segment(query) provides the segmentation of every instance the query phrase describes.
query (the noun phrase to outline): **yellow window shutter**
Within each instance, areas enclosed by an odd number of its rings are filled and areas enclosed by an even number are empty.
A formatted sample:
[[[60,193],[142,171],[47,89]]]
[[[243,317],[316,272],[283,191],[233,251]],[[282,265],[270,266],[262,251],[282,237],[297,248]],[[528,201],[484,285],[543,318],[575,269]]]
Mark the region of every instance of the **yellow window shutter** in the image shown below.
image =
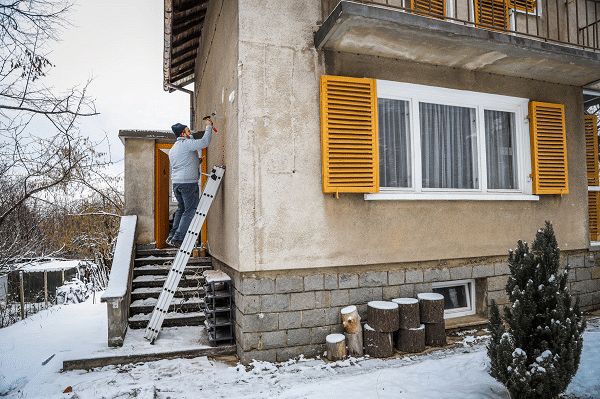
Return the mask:
[[[598,158],[598,140],[597,119],[597,115],[585,115],[585,128],[586,150],[586,163],[588,186],[600,186]]]
[[[376,83],[375,79],[357,78],[323,75],[321,79],[321,133],[323,193],[373,193],[379,191],[379,164]]]
[[[508,29],[509,17],[507,0],[474,0],[475,4],[475,22],[477,26],[494,29],[504,30]]]
[[[598,134],[597,125],[598,121],[596,115],[585,115],[586,158],[587,182],[588,186],[600,186],[598,158]],[[600,192],[594,191],[588,191],[588,222],[590,238],[591,241],[598,241],[600,237],[600,219],[599,215],[600,199]]]
[[[565,116],[563,104],[539,102],[532,101],[529,105],[530,131],[532,162],[533,194],[568,194],[568,173]]]
[[[512,8],[535,15],[536,14],[537,0],[511,0],[510,4],[511,4]]]
[[[446,18],[446,0],[410,0],[411,9],[415,11],[416,13],[435,17],[440,18]]]

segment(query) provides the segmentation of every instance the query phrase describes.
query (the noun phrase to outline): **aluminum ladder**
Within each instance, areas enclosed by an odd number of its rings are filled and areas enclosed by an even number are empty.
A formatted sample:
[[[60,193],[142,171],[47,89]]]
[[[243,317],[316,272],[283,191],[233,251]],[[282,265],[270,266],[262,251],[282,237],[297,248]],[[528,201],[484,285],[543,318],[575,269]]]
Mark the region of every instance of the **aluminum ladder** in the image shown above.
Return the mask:
[[[157,337],[161,329],[163,322],[180,281],[188,261],[206,218],[207,213],[219,188],[224,174],[225,168],[220,166],[214,166],[204,188],[194,216],[183,241],[176,255],[147,327],[145,334],[145,338],[153,343]]]

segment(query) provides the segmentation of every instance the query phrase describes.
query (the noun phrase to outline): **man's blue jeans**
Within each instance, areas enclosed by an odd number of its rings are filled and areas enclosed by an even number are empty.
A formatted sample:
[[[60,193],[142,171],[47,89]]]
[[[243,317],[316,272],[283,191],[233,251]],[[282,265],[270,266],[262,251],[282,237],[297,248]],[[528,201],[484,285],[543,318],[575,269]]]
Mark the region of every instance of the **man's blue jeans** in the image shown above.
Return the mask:
[[[175,213],[172,228],[169,234],[173,241],[183,241],[189,226],[192,220],[198,204],[199,202],[199,188],[198,183],[173,183],[173,191],[178,203],[178,207]]]

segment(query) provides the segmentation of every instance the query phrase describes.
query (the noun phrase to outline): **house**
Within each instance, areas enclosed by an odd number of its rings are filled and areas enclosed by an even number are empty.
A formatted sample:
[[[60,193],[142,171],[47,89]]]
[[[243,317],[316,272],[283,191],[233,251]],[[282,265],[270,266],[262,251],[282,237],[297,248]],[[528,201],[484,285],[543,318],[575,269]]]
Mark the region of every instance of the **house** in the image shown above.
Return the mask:
[[[302,354],[311,356],[322,353],[325,335],[340,330],[339,308],[355,303],[363,313],[367,302],[435,291],[446,295],[446,317],[458,325],[484,317],[491,300],[506,305],[507,252],[519,239],[530,240],[547,219],[553,222],[562,253],[562,264],[571,266],[570,287],[585,310],[600,308],[599,204],[597,117],[586,113],[586,107],[597,104],[600,90],[600,23],[596,1],[514,0],[376,0],[372,1],[320,0],[219,0],[201,1],[165,0],[164,90],[178,90],[192,83],[192,120],[199,126],[203,115],[216,113],[218,130],[207,152],[205,165],[226,165],[225,178],[210,211],[204,235],[214,267],[231,275],[235,288],[237,354],[244,363],[253,359],[280,361]],[[168,168],[164,169],[164,151],[173,139],[164,134],[124,132],[126,210],[138,216],[137,245],[161,245],[168,217]]]

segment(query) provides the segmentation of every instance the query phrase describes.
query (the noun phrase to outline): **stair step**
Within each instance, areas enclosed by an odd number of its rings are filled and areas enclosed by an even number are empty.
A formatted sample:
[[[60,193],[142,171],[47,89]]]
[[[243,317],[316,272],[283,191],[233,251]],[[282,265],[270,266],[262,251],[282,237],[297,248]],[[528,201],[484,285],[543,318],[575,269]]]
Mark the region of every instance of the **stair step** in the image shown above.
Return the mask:
[[[145,266],[134,267],[133,274],[134,278],[139,276],[146,275],[167,275],[171,268],[169,265],[143,265]],[[212,267],[207,265],[187,265],[184,271],[184,275],[190,275],[197,274],[201,275],[204,271],[212,269]]]
[[[175,256],[178,250],[178,248],[166,248],[162,249],[138,249],[136,252],[136,257],[157,256],[161,257],[164,256]]]
[[[165,275],[144,275],[133,278],[132,285],[133,289],[145,287],[163,287],[167,277],[166,273]],[[204,277],[200,275],[183,275],[178,285],[180,287],[198,287],[204,284]]]
[[[162,327],[185,326],[201,325],[204,321],[205,317],[203,312],[176,313],[172,312],[166,314]],[[150,320],[151,313],[146,313],[144,314],[138,314],[129,318],[129,327],[134,329],[137,328],[145,328]]]
[[[179,297],[172,300],[169,310],[171,312],[177,311],[183,313],[200,311],[204,304],[204,300],[199,297],[193,297],[187,298]],[[142,313],[152,313],[158,300],[157,298],[148,298],[137,300],[131,303],[129,312],[130,316]]]
[[[159,296],[162,291],[162,286],[158,287],[145,287],[137,288],[133,289],[131,296],[131,300],[133,301],[150,298],[154,298],[158,299]],[[193,287],[178,287],[175,293],[175,297],[204,297],[204,287]]]
[[[171,264],[175,258],[174,256],[160,256],[162,257],[154,256],[136,257],[134,264],[136,266],[151,265],[153,264],[158,265]],[[212,265],[212,257],[190,257],[187,263],[189,265]]]

